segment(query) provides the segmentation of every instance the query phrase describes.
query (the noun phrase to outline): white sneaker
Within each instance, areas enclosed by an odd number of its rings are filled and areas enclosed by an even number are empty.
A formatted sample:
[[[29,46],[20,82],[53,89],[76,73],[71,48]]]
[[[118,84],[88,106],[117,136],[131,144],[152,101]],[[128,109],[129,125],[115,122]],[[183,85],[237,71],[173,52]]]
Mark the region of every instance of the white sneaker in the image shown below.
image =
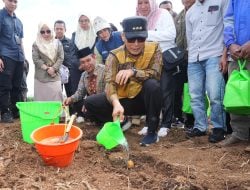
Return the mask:
[[[145,121],[146,119],[146,115],[142,115],[140,118],[140,119]]]
[[[161,130],[158,131],[158,136],[161,137],[166,137],[168,133],[170,130],[171,129],[163,127],[159,129]]]
[[[82,116],[78,116],[76,119],[76,123],[83,123],[84,122],[84,118]]]
[[[140,135],[146,135],[148,130],[148,127],[146,126],[142,128],[138,133]]]

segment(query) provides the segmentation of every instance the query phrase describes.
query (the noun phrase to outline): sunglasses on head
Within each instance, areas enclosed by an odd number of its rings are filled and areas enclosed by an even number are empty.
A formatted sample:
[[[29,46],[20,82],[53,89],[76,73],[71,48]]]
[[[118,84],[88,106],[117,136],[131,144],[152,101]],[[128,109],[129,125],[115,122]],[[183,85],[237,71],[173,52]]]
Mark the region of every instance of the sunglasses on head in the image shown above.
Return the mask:
[[[135,38],[127,39],[127,42],[130,43],[135,43],[135,41],[140,42],[145,42],[146,40],[146,38],[141,37],[137,37]]]
[[[50,34],[51,32],[51,30],[47,30],[43,31],[44,30],[40,31],[40,34],[46,34],[44,33]]]

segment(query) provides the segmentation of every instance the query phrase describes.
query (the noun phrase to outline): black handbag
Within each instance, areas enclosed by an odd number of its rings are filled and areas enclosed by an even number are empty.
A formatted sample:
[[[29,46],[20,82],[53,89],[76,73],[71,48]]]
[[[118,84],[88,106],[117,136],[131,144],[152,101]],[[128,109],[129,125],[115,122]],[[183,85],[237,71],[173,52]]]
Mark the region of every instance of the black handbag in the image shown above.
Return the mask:
[[[170,49],[163,52],[163,62],[165,70],[171,70],[180,65],[184,63],[185,50],[182,49],[178,47],[173,47],[175,48],[170,48]]]

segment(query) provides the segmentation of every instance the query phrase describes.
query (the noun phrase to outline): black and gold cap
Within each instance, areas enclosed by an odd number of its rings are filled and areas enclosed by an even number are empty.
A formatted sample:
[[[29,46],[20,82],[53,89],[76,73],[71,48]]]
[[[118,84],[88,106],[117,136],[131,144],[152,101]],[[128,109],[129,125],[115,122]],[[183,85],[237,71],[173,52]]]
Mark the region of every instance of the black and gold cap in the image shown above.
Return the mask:
[[[147,21],[145,17],[139,16],[132,16],[134,17],[129,17],[124,19],[121,24],[123,28],[123,32],[125,33],[125,37],[128,39],[137,38],[147,38],[148,36],[147,25]]]

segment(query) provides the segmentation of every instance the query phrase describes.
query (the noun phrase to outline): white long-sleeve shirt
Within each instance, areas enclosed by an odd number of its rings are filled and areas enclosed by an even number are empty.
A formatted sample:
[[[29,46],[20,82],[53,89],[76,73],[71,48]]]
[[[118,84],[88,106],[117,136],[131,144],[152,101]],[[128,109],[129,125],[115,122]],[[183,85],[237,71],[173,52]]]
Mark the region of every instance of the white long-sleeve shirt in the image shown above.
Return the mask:
[[[149,30],[148,32],[148,36],[147,41],[154,41],[159,42],[161,48],[163,52],[171,48],[176,47],[175,41],[176,35],[176,30],[175,25],[173,19],[171,15],[168,11],[163,9],[161,12],[161,14],[155,26],[155,29],[153,30]]]

